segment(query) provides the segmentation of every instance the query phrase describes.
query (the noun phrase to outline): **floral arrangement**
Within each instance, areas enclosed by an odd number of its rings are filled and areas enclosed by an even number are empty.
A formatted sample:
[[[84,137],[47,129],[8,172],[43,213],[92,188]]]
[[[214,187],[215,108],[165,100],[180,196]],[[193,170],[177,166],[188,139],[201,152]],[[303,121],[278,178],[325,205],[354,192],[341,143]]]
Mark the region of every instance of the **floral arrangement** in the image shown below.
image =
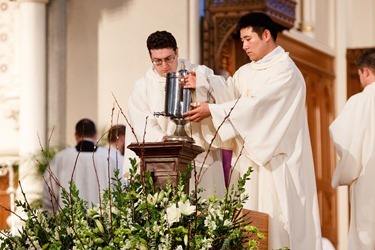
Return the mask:
[[[65,207],[60,211],[52,214],[33,207],[27,202],[16,201],[16,205],[22,207],[27,215],[24,227],[19,231],[19,235],[13,235],[8,231],[0,232],[0,249],[101,249],[105,250],[116,249],[241,249],[258,249],[259,243],[264,237],[256,227],[245,221],[242,211],[244,201],[248,198],[244,193],[244,184],[250,178],[251,168],[238,182],[238,186],[227,192],[224,197],[219,199],[213,195],[206,199],[200,198],[199,193],[203,190],[196,190],[188,194],[184,193],[183,177],[175,188],[169,181],[164,189],[156,187],[149,171],[142,177],[137,171],[137,166],[134,159],[131,159],[130,181],[125,187],[121,178],[116,177],[110,189],[104,190],[101,204],[91,206],[79,197],[79,193],[73,181],[70,185],[70,189],[61,191]],[[119,176],[118,169],[115,176]]]

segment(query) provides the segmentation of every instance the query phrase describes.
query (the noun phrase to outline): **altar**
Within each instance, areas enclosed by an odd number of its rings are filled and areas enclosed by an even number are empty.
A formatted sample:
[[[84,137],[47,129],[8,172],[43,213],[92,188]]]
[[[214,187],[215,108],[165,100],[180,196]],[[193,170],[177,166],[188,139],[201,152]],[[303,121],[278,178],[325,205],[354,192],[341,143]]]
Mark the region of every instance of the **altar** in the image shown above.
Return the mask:
[[[202,148],[189,142],[181,141],[169,141],[165,142],[154,142],[141,144],[133,143],[128,146],[129,149],[133,150],[140,159],[141,176],[143,171],[150,171],[156,185],[162,188],[166,185],[168,179],[172,180],[172,186],[176,186],[182,174],[188,169],[188,165],[196,156],[204,151]],[[243,209],[241,214],[245,215],[245,221],[252,225],[257,227],[261,233],[265,235],[266,239],[261,241],[259,248],[261,250],[268,249],[268,214],[247,209]],[[184,187],[184,192],[189,193],[189,182]]]

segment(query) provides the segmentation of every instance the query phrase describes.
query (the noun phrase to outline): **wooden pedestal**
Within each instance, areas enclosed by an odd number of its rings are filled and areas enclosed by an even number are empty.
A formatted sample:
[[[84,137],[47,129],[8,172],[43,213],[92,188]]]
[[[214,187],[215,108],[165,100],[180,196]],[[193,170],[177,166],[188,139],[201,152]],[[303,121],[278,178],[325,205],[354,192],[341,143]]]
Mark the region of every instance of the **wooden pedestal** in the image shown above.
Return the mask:
[[[14,166],[8,163],[2,162],[0,160],[0,206],[1,204],[0,211],[0,231],[6,229],[10,228],[7,222],[7,218],[12,214],[9,212],[14,210],[14,203],[15,191],[18,185],[18,172],[16,172]]]
[[[131,144],[127,147],[136,153],[136,154],[141,160],[141,174],[145,174],[142,171],[151,171],[155,180],[155,185],[161,188],[164,188],[169,177],[172,181],[172,185],[176,186],[182,173],[186,172],[188,164],[191,163],[196,156],[205,151],[200,147],[189,142],[169,141],[167,142],[157,142],[140,144],[134,143]],[[258,228],[267,238],[268,234],[268,216],[267,214],[251,210],[243,209],[242,212],[246,215],[245,220]],[[260,249],[268,249],[268,239],[260,241]],[[185,192],[189,193],[189,182],[185,184]],[[190,178],[190,172],[186,174]]]
[[[9,173],[5,174],[7,175],[1,176],[0,177],[0,204],[4,207],[0,207],[0,230],[9,229],[9,227],[6,222],[6,220],[10,214],[11,213],[5,209],[10,209],[10,196],[7,190],[9,186]]]
[[[141,144],[133,143],[128,146],[128,148],[135,152],[137,156],[141,159],[141,175],[143,171],[150,171],[155,179],[155,185],[164,188],[167,182],[168,178],[170,178],[173,186],[176,186],[181,176],[181,174],[186,172],[188,166],[196,156],[204,151],[202,148],[189,142],[175,141],[170,141],[166,142],[153,142]],[[187,182],[184,188],[185,192],[189,194],[189,182]],[[190,179],[190,171],[187,175]]]
[[[245,221],[249,223],[251,223],[252,226],[256,226],[259,230],[260,232],[264,234],[266,238],[264,240],[260,240],[259,250],[267,250],[268,248],[268,214],[252,210],[244,209],[243,208],[242,212],[245,216]],[[257,239],[255,235],[250,238]],[[243,246],[247,248],[247,245]]]

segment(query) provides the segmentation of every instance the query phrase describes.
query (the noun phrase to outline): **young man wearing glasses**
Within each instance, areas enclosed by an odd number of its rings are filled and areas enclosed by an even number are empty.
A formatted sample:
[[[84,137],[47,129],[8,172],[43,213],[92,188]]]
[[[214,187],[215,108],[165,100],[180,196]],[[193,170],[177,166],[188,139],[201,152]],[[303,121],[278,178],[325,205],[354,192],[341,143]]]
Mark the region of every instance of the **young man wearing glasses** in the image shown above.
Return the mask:
[[[188,60],[180,58],[176,40],[172,34],[166,31],[156,31],[149,36],[147,40],[147,46],[152,64],[143,77],[136,82],[128,101],[128,119],[134,130],[135,136],[131,130],[127,128],[127,134],[126,136],[128,145],[136,141],[135,135],[140,143],[143,141],[143,136],[145,142],[163,142],[166,136],[173,135],[176,125],[169,117],[161,116],[156,117],[153,113],[164,111],[166,76],[168,72],[177,72],[184,68],[189,71],[195,72],[194,76],[200,83],[192,93],[193,100],[197,102],[210,102],[207,78],[213,75],[213,71],[205,66],[201,65],[191,64]],[[220,149],[211,148],[207,158],[205,160],[206,152],[197,156],[195,160],[195,167],[200,168],[204,162],[204,172],[197,188],[202,188],[206,190],[201,196],[208,196],[215,193],[220,197],[223,195],[225,187],[221,161],[221,153]],[[208,123],[189,123],[185,124],[185,129],[188,135],[193,137],[195,144],[207,150],[210,145],[202,137],[208,133],[203,133],[201,129],[214,129],[213,125]],[[129,162],[128,158],[136,158],[134,152],[125,147],[125,159],[124,168],[125,174],[129,166]],[[194,187],[194,178],[191,177],[190,187]],[[206,122],[211,122],[208,118]]]

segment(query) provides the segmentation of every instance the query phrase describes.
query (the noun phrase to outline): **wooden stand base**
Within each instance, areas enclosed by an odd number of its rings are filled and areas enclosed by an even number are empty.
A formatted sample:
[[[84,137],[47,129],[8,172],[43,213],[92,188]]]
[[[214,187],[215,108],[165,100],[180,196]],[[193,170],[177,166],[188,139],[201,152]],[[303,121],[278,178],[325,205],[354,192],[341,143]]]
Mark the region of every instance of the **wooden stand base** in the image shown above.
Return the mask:
[[[182,174],[185,173],[190,178],[190,172],[186,173],[187,169],[189,165],[196,156],[205,151],[200,147],[189,142],[177,141],[169,141],[167,142],[157,142],[140,144],[134,143],[131,144],[127,147],[136,153],[136,154],[141,160],[141,174],[145,174],[142,171],[150,171],[154,177],[155,185],[163,189],[170,177],[173,186],[176,186]],[[245,219],[260,230],[267,238],[268,234],[268,216],[267,214],[251,210],[243,209],[243,213],[246,215]],[[268,249],[268,239],[260,241],[260,249]],[[185,185],[185,192],[189,194],[189,181]]]
[[[259,249],[262,250],[267,250],[268,248],[268,214],[252,210],[244,209],[243,208],[242,212],[245,216],[245,221],[249,223],[250,223],[250,221],[252,226],[256,226],[259,230],[260,232],[264,234],[266,238],[265,239],[260,241]],[[256,235],[255,237],[251,237],[256,240]]]
[[[141,159],[141,169],[144,171],[150,171],[154,177],[155,181],[155,185],[159,186],[160,188],[164,188],[167,182],[168,178],[170,178],[173,186],[176,186],[179,181],[181,174],[185,173],[189,179],[191,172],[187,173],[186,172],[189,165],[196,156],[204,151],[202,148],[189,142],[177,141],[170,141],[166,142],[156,142],[140,144],[134,143],[130,144],[128,148],[135,152],[137,156]],[[185,183],[184,191],[189,194],[189,182]]]

